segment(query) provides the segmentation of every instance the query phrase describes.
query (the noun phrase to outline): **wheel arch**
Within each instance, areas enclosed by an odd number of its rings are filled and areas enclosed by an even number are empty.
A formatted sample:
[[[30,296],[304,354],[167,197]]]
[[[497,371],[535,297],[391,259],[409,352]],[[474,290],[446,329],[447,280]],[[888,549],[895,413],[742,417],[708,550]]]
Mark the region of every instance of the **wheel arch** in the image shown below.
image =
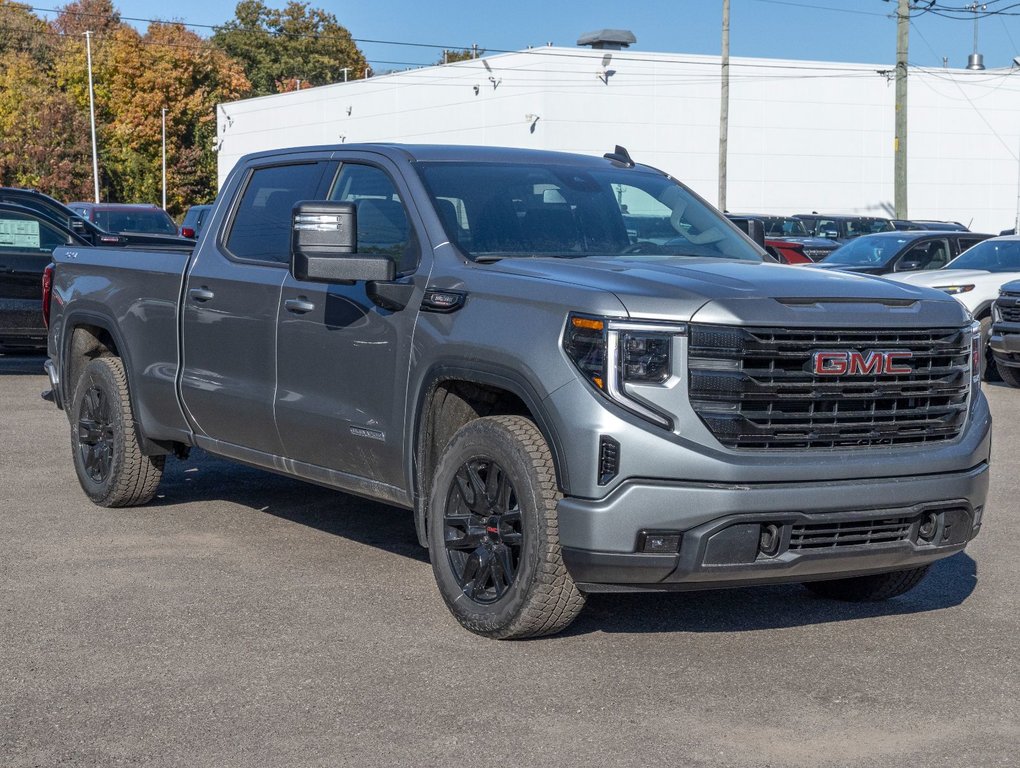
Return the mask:
[[[526,416],[534,422],[549,446],[561,490],[569,486],[563,446],[547,407],[533,386],[517,371],[499,366],[480,367],[466,362],[450,362],[432,366],[422,380],[415,399],[406,454],[409,458],[407,473],[411,479],[415,526],[421,546],[427,546],[428,497],[431,490],[431,481],[439,454],[459,428],[472,420],[490,415],[513,414]]]

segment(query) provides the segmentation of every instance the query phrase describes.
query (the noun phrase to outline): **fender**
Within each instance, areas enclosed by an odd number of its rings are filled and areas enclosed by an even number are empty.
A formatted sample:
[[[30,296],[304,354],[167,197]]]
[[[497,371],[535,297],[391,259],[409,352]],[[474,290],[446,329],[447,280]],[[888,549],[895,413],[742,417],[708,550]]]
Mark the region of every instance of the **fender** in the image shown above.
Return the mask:
[[[129,395],[133,413],[140,413],[136,400],[135,369],[131,362],[129,349],[125,343],[116,323],[109,315],[88,309],[73,309],[62,318],[63,326],[59,372],[64,401],[67,405],[66,414],[70,422],[74,417],[70,410],[74,392],[70,390],[76,382],[71,382],[67,374],[70,347],[74,329],[79,325],[87,325],[99,328],[109,333],[117,349],[117,354],[123,361],[128,381]],[[167,453],[168,451],[162,444],[147,437],[143,426],[136,416],[135,425],[139,440],[147,456]]]
[[[554,428],[545,403],[528,380],[517,370],[476,360],[442,360],[434,363],[426,372],[412,401],[414,410],[408,415],[408,422],[413,427],[405,432],[405,474],[411,481],[410,486],[415,518],[415,526],[421,546],[427,546],[425,511],[425,500],[421,495],[423,480],[417,458],[426,401],[440,382],[453,379],[462,380],[503,389],[519,397],[528,409],[549,446],[561,489],[565,490],[570,486],[561,438]]]

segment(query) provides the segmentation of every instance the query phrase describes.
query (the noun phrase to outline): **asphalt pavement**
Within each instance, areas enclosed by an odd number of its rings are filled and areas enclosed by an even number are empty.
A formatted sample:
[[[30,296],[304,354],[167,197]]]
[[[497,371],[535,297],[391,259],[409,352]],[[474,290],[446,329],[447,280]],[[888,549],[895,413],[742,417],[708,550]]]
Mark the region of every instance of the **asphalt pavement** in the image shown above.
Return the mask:
[[[456,766],[770,766],[1017,766],[1020,762],[1020,533],[1017,447],[1020,443],[1020,390],[986,384],[996,421],[992,486],[983,532],[964,553],[937,564],[920,588],[884,604],[850,605],[817,598],[798,585],[662,595],[594,595],[572,629],[559,637],[512,643],[485,640],[462,630],[443,605],[407,512],[198,454],[187,462],[171,460],[157,499],[142,509],[103,509],[88,503],[73,474],[66,416],[38,396],[46,386],[41,356],[0,356],[0,766]]]

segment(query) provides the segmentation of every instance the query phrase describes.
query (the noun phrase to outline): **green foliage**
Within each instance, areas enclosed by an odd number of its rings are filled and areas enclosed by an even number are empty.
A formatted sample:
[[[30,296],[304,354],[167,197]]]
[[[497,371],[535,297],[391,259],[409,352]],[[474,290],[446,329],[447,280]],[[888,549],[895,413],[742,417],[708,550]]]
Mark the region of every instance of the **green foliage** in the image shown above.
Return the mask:
[[[465,49],[461,50],[444,50],[442,55],[436,63],[438,65],[464,61],[482,57],[485,53],[484,49],[478,49],[473,51],[472,49]]]
[[[250,95],[259,96],[295,89],[297,80],[301,81],[303,87],[339,82],[348,79],[363,77],[367,62],[347,29],[340,25],[334,15],[300,2],[290,2],[282,9],[269,8],[260,0],[243,0],[236,5],[235,18],[217,28],[212,40],[221,49],[242,63],[252,87]]]

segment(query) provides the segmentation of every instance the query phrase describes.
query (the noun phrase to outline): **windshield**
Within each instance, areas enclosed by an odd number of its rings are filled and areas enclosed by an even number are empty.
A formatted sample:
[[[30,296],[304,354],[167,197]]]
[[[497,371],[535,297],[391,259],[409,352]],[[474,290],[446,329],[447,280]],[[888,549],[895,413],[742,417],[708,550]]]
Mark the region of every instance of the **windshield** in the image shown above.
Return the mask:
[[[109,232],[130,233],[144,233],[177,235],[177,226],[173,221],[164,211],[157,209],[138,209],[136,210],[96,210],[94,216],[95,222],[101,227]]]
[[[552,164],[523,163],[437,162],[417,166],[451,241],[473,259],[533,256],[569,257],[614,256],[629,254],[725,258],[762,261],[758,250],[717,212],[680,184],[658,173],[637,169],[615,168],[594,169]]]
[[[804,225],[803,221],[794,218],[774,217],[765,217],[764,222],[767,236],[782,237],[808,237],[810,234]]]
[[[956,259],[946,265],[945,269],[958,269],[981,270],[995,273],[1002,272],[1020,272],[1020,240],[986,240],[967,250]]]
[[[914,238],[906,237],[893,237],[864,235],[853,240],[838,248],[821,261],[826,264],[838,264],[848,266],[859,266],[878,267],[886,265],[902,248]]]

